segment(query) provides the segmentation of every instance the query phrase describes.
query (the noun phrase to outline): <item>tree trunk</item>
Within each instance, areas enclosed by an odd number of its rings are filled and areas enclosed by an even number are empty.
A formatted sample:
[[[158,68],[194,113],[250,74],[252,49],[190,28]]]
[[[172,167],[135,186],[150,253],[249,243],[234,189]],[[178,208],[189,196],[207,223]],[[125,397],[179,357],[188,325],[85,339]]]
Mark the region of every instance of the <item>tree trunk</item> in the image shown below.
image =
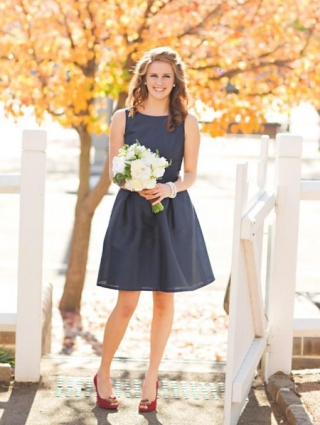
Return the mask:
[[[123,92],[120,92],[118,98],[116,110],[121,109],[125,107],[125,102],[128,95],[129,94],[125,91],[121,91]]]
[[[75,212],[75,218],[72,236],[66,276],[66,280],[62,297],[60,303],[59,308],[63,316],[66,312],[80,313],[81,299],[85,279],[91,228],[92,219],[96,208],[99,204],[105,194],[106,194],[111,183],[109,176],[108,158],[107,158],[99,181],[93,189],[90,188],[90,161],[91,135],[84,129],[77,129],[80,137],[81,151],[80,150],[79,182]]]

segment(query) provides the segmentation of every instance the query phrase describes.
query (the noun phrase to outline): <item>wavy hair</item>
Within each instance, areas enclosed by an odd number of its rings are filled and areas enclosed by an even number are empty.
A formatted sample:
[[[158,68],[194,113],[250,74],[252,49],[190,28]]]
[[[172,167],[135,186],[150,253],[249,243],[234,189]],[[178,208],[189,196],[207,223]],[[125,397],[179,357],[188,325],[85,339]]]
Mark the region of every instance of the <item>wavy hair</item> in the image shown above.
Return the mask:
[[[185,119],[188,113],[187,107],[189,98],[187,87],[187,80],[184,65],[180,57],[174,50],[169,47],[159,47],[148,51],[144,55],[137,63],[134,69],[134,75],[130,83],[128,96],[126,101],[126,105],[129,109],[129,116],[133,116],[137,113],[138,109],[148,97],[148,91],[145,83],[148,66],[155,61],[161,61],[169,63],[172,66],[174,74],[174,86],[170,94],[169,107],[169,115],[167,123],[167,129],[169,132],[173,132],[176,126],[182,123]]]

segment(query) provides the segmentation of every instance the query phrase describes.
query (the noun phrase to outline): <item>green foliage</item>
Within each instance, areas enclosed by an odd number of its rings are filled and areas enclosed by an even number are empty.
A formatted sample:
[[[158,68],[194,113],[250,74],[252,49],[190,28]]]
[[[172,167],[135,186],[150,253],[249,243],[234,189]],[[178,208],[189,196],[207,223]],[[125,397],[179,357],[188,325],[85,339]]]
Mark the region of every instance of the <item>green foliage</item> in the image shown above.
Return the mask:
[[[15,364],[15,359],[14,352],[11,350],[4,347],[0,347],[0,363],[8,363],[13,367]]]
[[[302,32],[308,30],[308,29],[302,22],[297,19],[298,20],[296,20],[292,23],[292,27],[297,30]]]

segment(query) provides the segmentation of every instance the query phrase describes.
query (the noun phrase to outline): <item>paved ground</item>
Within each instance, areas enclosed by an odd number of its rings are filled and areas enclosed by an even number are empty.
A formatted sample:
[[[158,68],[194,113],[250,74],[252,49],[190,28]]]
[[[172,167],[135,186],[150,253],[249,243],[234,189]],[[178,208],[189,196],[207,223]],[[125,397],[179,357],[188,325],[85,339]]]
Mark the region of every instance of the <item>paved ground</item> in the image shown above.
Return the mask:
[[[178,365],[171,362],[164,362],[159,376],[160,382],[157,411],[147,414],[138,414],[137,409],[145,365],[143,361],[117,361],[114,366],[114,378],[116,393],[120,401],[120,408],[115,412],[108,412],[96,407],[92,379],[97,367],[97,360],[90,358],[60,357],[44,359],[42,363],[42,381],[38,384],[13,384],[9,387],[2,385],[0,389],[0,425],[137,425],[141,424],[160,425],[223,425],[224,380],[223,367],[183,362]],[[262,383],[256,380],[250,393],[248,401],[238,424],[253,425],[265,425],[288,424],[277,407],[267,396]]]
[[[131,394],[130,398],[123,395],[123,410],[109,415],[95,407],[92,391],[86,397],[86,389],[83,385],[96,368],[97,358],[89,357],[76,367],[67,362],[67,368],[56,364],[54,369],[43,363],[43,382],[38,385],[18,385],[0,390],[0,425],[107,424],[123,425],[144,424],[189,425],[218,424],[222,423],[222,399],[195,399],[190,382],[204,382],[208,392],[211,383],[221,382],[221,374],[208,374],[208,370],[191,371],[197,375],[181,375],[178,380],[185,379],[192,396],[187,401],[183,396],[183,387],[178,387],[182,398],[168,403],[164,391],[160,392],[159,413],[146,417],[136,413],[137,400]],[[199,291],[199,297],[219,315],[222,310],[223,297],[230,270],[235,166],[239,159],[251,162],[258,152],[257,138],[218,140],[204,138],[200,157],[198,181],[190,192],[199,216],[206,239],[210,257],[217,278],[216,283]],[[49,133],[48,158],[44,260],[44,281],[54,284],[54,300],[58,301],[64,282],[64,275],[75,201],[78,146],[73,131],[61,131],[54,126]],[[307,203],[302,206],[298,265],[297,290],[319,293],[320,273],[318,265],[318,250],[308,248],[317,246],[320,227],[320,206],[315,203]],[[1,238],[0,251],[0,291],[11,292],[14,300],[14,289],[17,243],[18,197],[11,195],[0,195],[1,218],[0,229]],[[108,302],[111,293],[103,289],[94,287],[102,243],[115,192],[114,186],[97,209],[93,222],[85,294],[96,293]],[[262,384],[257,381],[250,394],[248,403],[239,422],[248,425],[286,424],[285,420],[266,395]],[[179,370],[182,358],[202,366],[208,362],[212,365],[217,353],[225,360],[227,333],[222,331],[212,338],[211,348],[203,354],[185,346],[180,357]],[[19,153],[20,145],[16,128],[12,126],[8,131],[12,142],[9,149],[0,146],[1,162],[0,172],[19,173]],[[316,142],[305,142],[304,147],[303,178],[320,178],[319,155]],[[164,358],[170,363],[164,363],[162,377],[172,383],[177,378],[171,364],[177,357],[176,347],[178,339],[172,339]],[[134,379],[140,380],[139,369],[132,367],[130,373],[126,371],[127,366],[119,364],[119,375],[122,385],[128,379],[134,392]],[[129,334],[124,340],[119,356],[129,351],[136,357],[144,358],[145,351],[136,345],[132,347]],[[68,379],[64,380],[63,395],[57,397],[58,379],[59,375],[73,378],[68,388]],[[190,305],[190,294],[181,296],[179,305]],[[137,314],[146,314],[143,301],[138,307]],[[272,167],[271,161],[269,185],[273,186]],[[76,383],[76,376],[85,378],[81,385]],[[72,387],[71,396],[67,396],[67,389]],[[79,385],[81,396],[77,397],[76,392]],[[271,142],[270,150],[273,157],[274,147]],[[55,352],[59,352],[59,347],[53,347]]]

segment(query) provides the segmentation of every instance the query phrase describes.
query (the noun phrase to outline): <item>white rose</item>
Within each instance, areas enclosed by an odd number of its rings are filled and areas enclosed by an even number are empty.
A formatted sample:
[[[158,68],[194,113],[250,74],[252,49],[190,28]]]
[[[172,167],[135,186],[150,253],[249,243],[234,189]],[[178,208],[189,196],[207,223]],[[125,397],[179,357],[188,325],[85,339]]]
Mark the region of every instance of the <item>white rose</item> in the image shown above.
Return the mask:
[[[155,167],[157,168],[153,168],[153,170],[152,174],[155,178],[159,178],[163,176],[165,171],[166,170],[162,167]]]
[[[145,159],[150,157],[152,153],[151,152],[149,149],[143,148],[145,149],[141,150],[141,157]]]
[[[157,159],[156,163],[158,167],[163,166],[161,167],[166,167],[168,165],[168,161],[163,157],[157,157]]]
[[[146,155],[148,151],[146,147],[145,146],[137,145],[136,144],[135,151],[138,155],[140,153],[142,155]]]
[[[130,184],[130,189],[136,191],[140,191],[144,188],[142,180],[138,179],[133,179],[126,183],[131,183]],[[127,184],[126,185],[127,188]]]
[[[135,152],[136,147],[135,145],[131,145],[127,150],[126,154],[126,158],[127,160],[131,160],[136,157],[136,150]]]
[[[149,189],[153,189],[156,185],[157,182],[156,179],[149,179],[143,182],[143,184],[144,188]]]
[[[120,157],[116,156],[113,158],[112,167],[113,175],[115,175],[119,173],[123,174],[125,169],[125,159],[124,157]]]
[[[156,157],[152,163],[153,175],[154,177],[158,178],[162,177],[165,171],[165,169],[168,163],[167,162],[165,158],[161,157],[162,158]]]
[[[148,178],[149,174],[150,176],[150,171],[148,166],[143,161],[138,159],[131,162],[131,175],[133,179],[138,178],[143,179]]]

